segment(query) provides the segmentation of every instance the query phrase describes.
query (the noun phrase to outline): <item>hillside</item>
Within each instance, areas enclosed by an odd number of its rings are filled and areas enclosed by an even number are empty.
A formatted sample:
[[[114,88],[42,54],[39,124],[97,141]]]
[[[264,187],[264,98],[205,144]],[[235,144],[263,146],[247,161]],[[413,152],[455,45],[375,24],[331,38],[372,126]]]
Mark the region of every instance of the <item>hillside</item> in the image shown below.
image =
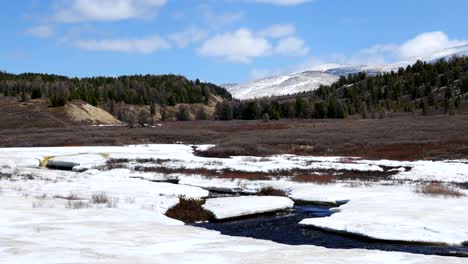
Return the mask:
[[[308,71],[299,73],[265,78],[253,81],[249,83],[228,87],[228,91],[237,99],[241,99],[241,100],[257,98],[290,94],[313,90],[318,88],[322,85],[329,85],[337,81],[339,77],[335,75],[323,72],[313,71]]]
[[[105,111],[101,109],[80,101],[76,101],[68,103],[64,106],[60,107],[48,107],[48,103],[46,99],[37,99],[26,102],[18,102],[17,98],[13,97],[0,97],[0,129],[4,129],[19,128],[23,129],[28,128],[45,128],[66,127],[78,125],[96,125],[100,124],[113,125],[119,125],[121,122]]]
[[[112,101],[119,103],[121,102],[134,105],[149,105],[153,104],[173,106],[177,104],[183,104],[206,103],[211,95],[217,96],[231,100],[231,95],[223,88],[213,84],[201,82],[198,80],[192,81],[182,76],[174,75],[140,75],[113,77],[71,78],[63,76],[44,74],[26,73],[17,75],[3,72],[0,72],[0,94],[7,96],[13,96],[22,97],[23,101],[30,97],[33,99],[44,98],[49,99],[51,106],[63,106],[66,102],[79,99],[92,105],[96,105],[101,102]]]
[[[314,67],[306,71],[274,76],[251,81],[247,83],[234,86],[226,86],[226,88],[232,95],[235,99],[245,100],[266,97],[272,97],[277,96],[290,95],[302,92],[313,91],[317,89],[322,85],[330,85],[342,76],[363,72],[369,75],[377,75],[397,70],[402,67],[413,64],[418,60],[424,61],[432,63],[440,59],[447,59],[456,56],[461,56],[468,55],[468,45],[458,46],[436,52],[428,57],[416,58],[406,61],[402,61],[390,64],[374,65],[357,65],[335,64],[327,64]]]
[[[316,90],[291,95],[228,103],[224,102],[218,114],[220,120],[241,119],[259,119],[264,117],[272,119],[287,118],[344,118],[350,115],[360,114],[364,118],[380,116],[382,118],[389,114],[406,112],[412,114],[419,113],[424,115],[435,114],[448,114],[453,115],[457,113],[466,112],[468,96],[468,57],[462,57],[428,63],[420,61],[411,66],[387,73],[376,75],[368,75],[364,72],[339,78],[337,82],[327,86],[323,85]]]

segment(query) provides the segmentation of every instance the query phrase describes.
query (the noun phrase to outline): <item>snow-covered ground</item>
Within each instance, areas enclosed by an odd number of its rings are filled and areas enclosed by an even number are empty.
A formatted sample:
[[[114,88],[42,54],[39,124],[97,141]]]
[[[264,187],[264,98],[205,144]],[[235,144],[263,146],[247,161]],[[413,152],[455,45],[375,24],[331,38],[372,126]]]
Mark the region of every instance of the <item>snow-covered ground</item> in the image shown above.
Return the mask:
[[[324,72],[314,71],[305,71],[307,72],[295,73],[269,77],[253,81],[245,84],[241,84],[229,87],[226,88],[233,96],[235,98],[243,100],[248,99],[293,94],[317,89],[322,85],[330,85],[338,80],[339,76]]]
[[[468,196],[460,198],[439,198],[423,196],[414,192],[414,185],[385,186],[377,184],[369,186],[351,187],[343,184],[326,186],[319,188],[311,186],[301,186],[293,190],[292,196],[304,200],[325,200],[332,201],[350,199],[348,203],[336,208],[337,213],[325,218],[304,219],[301,224],[314,226],[332,230],[352,233],[379,239],[401,241],[425,242],[432,243],[442,243],[454,245],[459,245],[468,240]]]
[[[150,210],[109,208],[96,208],[76,210],[65,209],[57,200],[51,201],[55,206],[39,208],[32,208],[33,197],[2,195],[0,201],[0,259],[2,263],[165,263],[201,263],[205,264],[234,263],[374,263],[410,263],[414,264],[459,263],[466,263],[465,259],[418,255],[402,253],[364,250],[344,250],[328,249],[312,246],[288,246],[266,241],[247,238],[223,236],[216,232],[190,226],[184,226],[180,222],[168,219]]]
[[[207,210],[211,211],[215,215],[216,219],[223,219],[239,217],[249,215],[271,212],[292,208],[294,206],[294,202],[290,199],[286,197],[260,196],[241,196],[237,197],[227,197],[207,199],[203,207]]]
[[[146,180],[165,178],[162,174],[131,171],[136,161],[129,162],[129,169],[98,170],[110,158],[127,158],[133,160],[139,158],[164,159],[163,167],[205,168],[215,170],[226,168],[253,172],[283,169],[342,169],[380,172],[386,166],[393,166],[398,172],[393,178],[419,181],[468,182],[468,161],[418,161],[414,162],[372,161],[339,157],[304,157],[289,155],[279,155],[266,158],[250,157],[236,157],[228,159],[196,157],[192,153],[192,146],[179,144],[175,145],[150,145],[111,147],[23,148],[0,149],[0,174],[14,174],[12,179],[0,178],[0,263],[152,263],[156,262],[193,263],[306,263],[464,263],[463,259],[361,250],[340,250],[306,246],[295,247],[246,238],[235,238],[199,228],[184,225],[180,221],[164,217],[165,210],[177,203],[180,196],[191,198],[206,198],[210,193],[204,188],[233,189],[251,193],[267,185],[287,190],[292,199],[323,202],[350,201],[330,217],[304,220],[302,224],[311,224],[340,231],[347,231],[383,239],[437,242],[457,244],[468,240],[468,197],[448,199],[426,197],[414,192],[415,184],[410,182],[400,185],[391,185],[387,182],[379,183],[339,182],[327,185],[293,182],[285,178],[268,181],[255,181],[208,178],[198,175],[173,175],[180,179],[180,184],[151,182]],[[209,199],[205,205],[219,216],[227,217],[267,211],[292,206],[292,201],[286,198],[258,197],[224,199]],[[76,162],[88,170],[84,172],[53,171],[38,166],[48,160]],[[111,200],[111,204],[94,204],[92,196],[97,194],[105,194]],[[67,196],[82,200],[66,201]]]

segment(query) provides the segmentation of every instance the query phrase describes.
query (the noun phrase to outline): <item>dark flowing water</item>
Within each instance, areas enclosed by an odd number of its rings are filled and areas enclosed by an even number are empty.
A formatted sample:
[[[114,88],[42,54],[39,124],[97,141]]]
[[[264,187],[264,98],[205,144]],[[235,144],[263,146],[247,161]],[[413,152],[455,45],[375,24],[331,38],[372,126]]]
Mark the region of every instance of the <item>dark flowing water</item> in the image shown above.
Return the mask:
[[[248,219],[241,219],[227,222],[194,224],[197,226],[219,231],[223,234],[234,236],[240,236],[273,241],[279,243],[291,245],[312,245],[330,248],[345,249],[352,249],[356,248],[389,251],[396,251],[432,255],[468,257],[468,247],[439,246],[423,245],[407,243],[386,242],[373,240],[360,237],[344,235],[325,231],[310,227],[299,225],[298,223],[305,218],[322,217],[326,217],[332,214],[328,207],[322,206],[299,205],[286,214],[274,215],[266,215]]]

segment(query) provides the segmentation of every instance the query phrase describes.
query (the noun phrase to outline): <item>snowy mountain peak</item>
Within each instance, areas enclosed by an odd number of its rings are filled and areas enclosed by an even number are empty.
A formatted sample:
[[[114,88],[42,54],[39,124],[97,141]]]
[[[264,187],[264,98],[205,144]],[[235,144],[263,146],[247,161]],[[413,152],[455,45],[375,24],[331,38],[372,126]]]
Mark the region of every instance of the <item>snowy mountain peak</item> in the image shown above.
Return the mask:
[[[256,80],[248,83],[235,86],[227,89],[233,96],[233,97],[241,100],[265,97],[291,94],[318,89],[320,85],[330,85],[338,80],[339,76],[323,72],[313,71],[307,71],[305,72],[276,76],[274,76]]]

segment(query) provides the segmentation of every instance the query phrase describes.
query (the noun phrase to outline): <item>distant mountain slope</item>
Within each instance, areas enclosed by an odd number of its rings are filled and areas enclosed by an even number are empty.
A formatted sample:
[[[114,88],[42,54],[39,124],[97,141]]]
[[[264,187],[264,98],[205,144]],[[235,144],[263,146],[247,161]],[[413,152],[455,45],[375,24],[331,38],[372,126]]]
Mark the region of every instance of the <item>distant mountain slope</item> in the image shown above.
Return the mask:
[[[284,95],[317,89],[321,85],[329,85],[337,81],[339,76],[323,72],[313,71],[304,72],[293,74],[277,76],[265,78],[253,81],[249,83],[235,86],[227,89],[232,94],[234,98],[241,99],[249,99],[273,96]]]
[[[236,83],[224,83],[222,84],[217,85],[219,86],[226,89],[231,88],[240,84]]]
[[[415,62],[419,59],[424,61],[431,62],[441,59],[448,58],[455,56],[468,56],[468,45],[454,47],[437,52],[425,58],[415,58],[411,60],[391,64],[377,65],[357,65],[327,64],[312,68],[312,70],[296,73],[274,76],[256,80],[247,83],[234,86],[226,86],[225,88],[231,93],[233,97],[241,100],[284,95],[316,90],[322,85],[329,85],[338,80],[340,76],[346,76],[349,74],[355,74],[363,71],[369,75],[375,75],[392,71],[396,71],[401,67],[405,67]]]

